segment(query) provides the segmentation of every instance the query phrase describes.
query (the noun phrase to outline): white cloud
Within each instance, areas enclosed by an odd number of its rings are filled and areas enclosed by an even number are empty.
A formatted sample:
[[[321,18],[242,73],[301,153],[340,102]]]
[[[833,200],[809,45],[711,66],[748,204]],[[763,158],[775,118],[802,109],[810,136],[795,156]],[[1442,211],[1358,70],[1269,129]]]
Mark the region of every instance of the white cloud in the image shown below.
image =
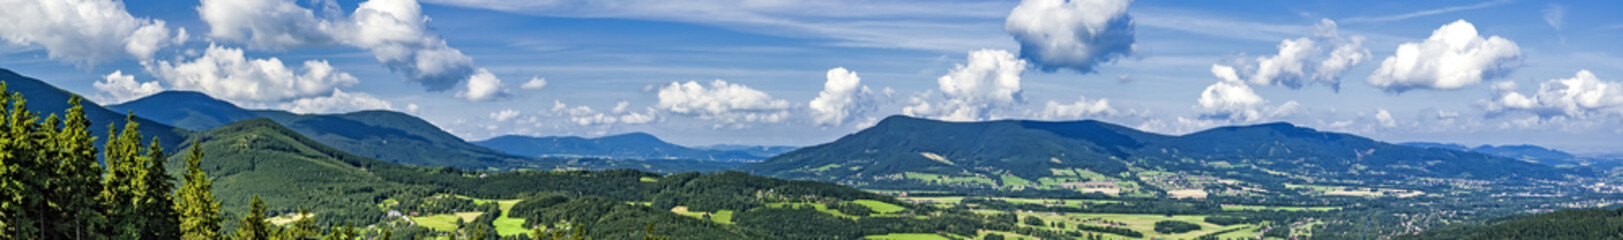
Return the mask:
[[[474,75],[470,76],[466,83],[466,89],[457,93],[456,96],[471,101],[486,101],[504,99],[509,95],[502,85],[501,80],[487,70],[480,68]]]
[[[157,61],[147,67],[147,71],[164,81],[173,89],[198,91],[220,98],[242,104],[252,102],[273,102],[302,98],[332,95],[337,87],[356,85],[360,81],[347,73],[336,69],[325,61],[319,60],[305,61],[302,67],[296,68],[284,65],[282,61],[276,58],[260,59],[250,59],[245,57],[241,49],[230,48],[211,45],[201,56],[186,62]]]
[[[1117,111],[1110,106],[1108,99],[1101,99],[1090,101],[1085,97],[1080,97],[1076,102],[1067,104],[1051,100],[1047,102],[1042,111],[1035,116],[1041,119],[1062,120],[1077,119],[1091,117],[1098,117],[1113,114]]]
[[[198,12],[211,28],[210,36],[219,39],[246,42],[252,47],[270,49],[339,43],[369,50],[376,60],[395,72],[403,74],[432,91],[443,91],[451,88],[475,73],[471,58],[454,48],[449,47],[443,39],[427,28],[428,18],[422,15],[421,7],[415,0],[372,0],[361,3],[357,9],[346,18],[340,17],[333,2],[321,1],[327,14],[319,18],[315,11],[298,5],[293,0],[201,0]]]
[[[669,1],[665,0],[559,0],[537,1],[471,0],[426,0],[427,3],[486,9],[539,16],[578,18],[616,18],[695,23],[766,35],[806,38],[832,41],[831,45],[896,49],[916,49],[944,52],[959,52],[988,47],[1013,47],[991,22],[1005,17],[1014,1],[881,1],[859,0],[784,0],[762,1],[710,0]]]
[[[498,122],[505,122],[514,118],[518,117],[520,113],[518,111],[511,109],[505,109],[497,112],[493,112],[489,114],[489,118],[490,118]]]
[[[1390,112],[1383,108],[1384,109],[1379,109],[1375,115],[1376,120],[1380,123],[1381,126],[1389,128],[1397,126],[1397,122],[1393,117]]]
[[[970,53],[966,64],[956,65],[954,69],[937,80],[940,93],[928,92],[914,96],[903,110],[903,114],[911,116],[932,118],[950,121],[980,121],[992,118],[991,113],[993,109],[1009,106],[1022,101],[1021,90],[1021,76],[1027,65],[1027,61],[1016,58],[1012,53],[1001,50],[990,50],[984,49]]]
[[[313,97],[298,99],[285,103],[279,104],[279,108],[296,113],[307,114],[320,113],[318,114],[333,113],[341,113],[365,110],[393,110],[392,104],[386,100],[380,99],[364,93],[346,93],[337,89],[333,89],[330,96]]]
[[[587,106],[577,106],[571,107],[559,101],[555,101],[550,116],[566,118],[571,123],[580,126],[608,126],[618,124],[645,124],[653,122],[657,120],[656,109],[652,108],[646,108],[643,112],[628,111],[629,103],[625,101],[618,102],[610,113],[598,112]]]
[[[814,124],[827,126],[834,125],[840,125],[865,112],[872,111],[875,107],[872,101],[872,92],[865,86],[861,86],[861,80],[857,74],[844,68],[834,68],[827,72],[827,79],[819,96],[809,102],[808,106],[812,113],[812,120]]]
[[[1237,70],[1230,66],[1214,64],[1211,69],[1213,75],[1221,80],[1205,88],[1194,107],[1203,119],[1218,120],[1227,120],[1237,122],[1253,122],[1293,115],[1299,105],[1294,101],[1289,101],[1277,107],[1266,106],[1267,100],[1258,95],[1238,77]]]
[[[1550,3],[1543,11],[1543,18],[1546,23],[1557,30],[1561,30],[1564,25],[1565,16],[1567,7],[1560,4]]]
[[[521,88],[525,89],[534,90],[542,89],[546,87],[548,83],[546,79],[538,76],[535,76],[530,80],[521,85]]]
[[[120,71],[116,71],[105,76],[103,81],[94,82],[93,86],[100,91],[110,96],[101,98],[101,104],[114,104],[141,98],[153,94],[164,91],[164,89],[157,81],[141,82],[137,82],[133,76],[125,75]]]
[[[1398,21],[1418,17],[1429,16],[1454,12],[1485,8],[1497,6],[1514,2],[1514,0],[1493,0],[1470,5],[1456,6],[1450,6],[1441,8],[1422,10],[1403,14],[1384,16],[1367,16],[1346,18],[1344,21],[1349,22],[1383,22]]]
[[[1441,27],[1433,32],[1429,38],[1421,42],[1404,43],[1397,48],[1395,55],[1385,59],[1377,70],[1369,76],[1367,83],[1390,92],[1402,92],[1414,89],[1457,89],[1476,84],[1484,80],[1496,78],[1509,71],[1519,63],[1521,52],[1518,46],[1512,41],[1496,36],[1482,38],[1472,24],[1463,20],[1459,20]]]
[[[12,44],[26,46],[42,46],[51,59],[78,64],[92,64],[120,58],[127,54],[141,60],[151,59],[153,54],[160,49],[176,43],[171,39],[169,30],[161,20],[134,17],[128,13],[121,2],[108,0],[13,0],[2,3],[5,7],[0,7],[0,37]]]
[[[695,116],[703,119],[720,121],[717,126],[748,127],[747,123],[776,123],[785,120],[789,115],[790,105],[788,101],[773,98],[768,94],[740,84],[733,84],[720,80],[714,80],[707,86],[694,81],[684,83],[673,82],[658,89],[657,94],[659,100],[655,108],[677,114]]]
[[[1485,109],[1494,115],[1517,111],[1531,113],[1546,119],[1560,118],[1573,119],[1581,119],[1597,116],[1616,116],[1623,115],[1623,83],[1602,80],[1587,70],[1579,70],[1573,78],[1548,80],[1540,84],[1539,89],[1530,96],[1516,92],[1515,83],[1505,82],[1494,85],[1494,97],[1484,102]]]
[[[1021,44],[1021,57],[1030,60],[1047,71],[1063,68],[1072,69],[1084,73],[1092,73],[1099,64],[1129,55],[1134,49],[1135,36],[1132,18],[1126,12],[1132,0],[1024,0],[1009,13],[1004,28]]]
[[[1255,72],[1236,71],[1237,76],[1254,85],[1281,85],[1295,89],[1310,84],[1320,84],[1339,90],[1340,77],[1345,71],[1369,58],[1369,51],[1362,46],[1365,37],[1360,36],[1342,37],[1338,32],[1336,23],[1328,19],[1321,19],[1314,36],[1283,40],[1278,46],[1277,55],[1258,57],[1254,60],[1240,59],[1239,68]]]

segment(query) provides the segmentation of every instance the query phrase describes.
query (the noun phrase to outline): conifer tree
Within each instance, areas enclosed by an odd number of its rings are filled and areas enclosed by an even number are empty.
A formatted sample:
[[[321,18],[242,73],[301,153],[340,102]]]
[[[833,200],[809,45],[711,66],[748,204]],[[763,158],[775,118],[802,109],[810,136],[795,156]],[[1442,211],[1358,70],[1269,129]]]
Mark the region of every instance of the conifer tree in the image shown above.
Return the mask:
[[[179,191],[179,195],[174,208],[180,216],[180,233],[181,239],[190,240],[205,240],[214,239],[219,236],[220,224],[222,220],[219,214],[220,208],[220,203],[216,201],[212,191],[211,181],[202,170],[200,165],[203,157],[199,142],[193,140],[185,158],[186,166],[185,183]]]
[[[53,230],[59,236],[69,239],[101,239],[101,234],[97,230],[104,227],[105,219],[102,214],[102,207],[96,198],[103,187],[103,170],[97,160],[98,151],[94,145],[95,138],[89,130],[91,123],[85,115],[81,97],[74,95],[68,100],[71,107],[67,109],[63,122],[64,126],[57,135],[58,149],[64,153],[59,157],[60,162],[54,170],[57,182],[49,193],[53,202],[54,211],[60,214],[61,224],[57,224]]]
[[[141,236],[145,239],[174,239],[179,237],[179,229],[177,225],[179,216],[174,207],[174,200],[172,178],[166,171],[165,163],[168,158],[160,144],[158,138],[154,137],[149,146],[148,153],[143,164],[145,169],[139,172],[145,188],[138,204],[139,215],[144,219],[146,226],[142,228]]]
[[[11,108],[6,110],[5,118],[4,137],[0,139],[0,159],[1,167],[7,168],[6,173],[8,180],[0,181],[4,200],[0,205],[5,210],[1,213],[6,221],[4,233],[0,235],[10,238],[43,238],[46,221],[41,221],[45,216],[47,207],[43,190],[48,179],[41,170],[40,151],[44,150],[36,142],[39,130],[38,117],[26,109],[26,100],[19,93],[11,93],[7,99]]]
[[[301,239],[312,238],[320,235],[319,229],[317,227],[312,216],[305,207],[301,207],[298,213],[299,219],[294,221],[291,229],[289,230],[292,236]]]
[[[19,220],[23,220],[20,216],[22,212],[20,204],[22,197],[19,189],[21,178],[14,167],[19,158],[14,157],[13,137],[9,134],[9,129],[0,129],[0,239],[16,239],[21,226]],[[10,112],[4,105],[10,102],[10,95],[5,93],[7,84],[0,81],[0,123],[12,123],[9,116]]]
[[[145,227],[145,220],[137,210],[137,206],[146,183],[140,179],[146,169],[138,165],[143,162],[145,157],[139,155],[141,137],[138,128],[139,124],[134,121],[134,116],[131,114],[126,116],[126,123],[122,131],[114,135],[116,128],[110,123],[109,128],[110,137],[105,144],[104,157],[107,173],[102,191],[99,198],[105,208],[103,213],[108,220],[108,227],[103,231],[109,238],[122,239],[138,239],[141,233],[141,229]]]
[[[236,232],[237,235],[236,240],[268,240],[270,236],[268,227],[266,224],[266,214],[265,216],[266,207],[258,195],[254,193],[250,206],[250,213],[242,219]]]

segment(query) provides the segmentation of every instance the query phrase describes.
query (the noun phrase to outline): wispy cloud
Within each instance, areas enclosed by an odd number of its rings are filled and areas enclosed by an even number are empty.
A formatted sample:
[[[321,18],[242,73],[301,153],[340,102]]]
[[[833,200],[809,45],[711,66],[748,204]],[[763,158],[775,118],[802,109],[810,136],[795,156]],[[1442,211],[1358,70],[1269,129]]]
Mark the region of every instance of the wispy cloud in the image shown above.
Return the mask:
[[[1396,15],[1378,16],[1363,16],[1346,18],[1341,20],[1341,22],[1348,23],[1387,22],[1404,20],[1417,17],[1429,16],[1460,11],[1471,10],[1498,6],[1514,2],[1514,0],[1495,0],[1493,1],[1483,2],[1471,5],[1459,6],[1455,6],[1425,10]]]
[[[835,0],[810,1],[806,0],[745,2],[718,0],[670,1],[658,0],[581,1],[577,0],[535,1],[472,0],[425,0],[432,4],[488,9],[536,16],[639,19],[696,23],[768,35],[831,39],[834,46],[916,49],[949,52],[959,52],[988,47],[1014,47],[1000,29],[1000,22],[1016,3],[1001,1],[961,1],[939,2]]]

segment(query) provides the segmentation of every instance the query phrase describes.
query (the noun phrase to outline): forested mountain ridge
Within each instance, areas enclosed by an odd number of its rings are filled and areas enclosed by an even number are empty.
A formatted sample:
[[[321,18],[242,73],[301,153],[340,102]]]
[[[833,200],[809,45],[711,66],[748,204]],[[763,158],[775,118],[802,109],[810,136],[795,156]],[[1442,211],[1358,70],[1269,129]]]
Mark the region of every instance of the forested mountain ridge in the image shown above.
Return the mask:
[[[203,93],[190,91],[165,91],[119,104],[107,106],[107,108],[121,112],[134,112],[144,117],[152,120],[195,131],[203,131],[238,121],[260,117],[259,115],[222,100],[214,98]]]
[[[114,106],[143,116],[154,115],[156,121],[185,126],[199,131],[243,120],[263,117],[272,120],[316,141],[354,154],[391,162],[430,166],[451,166],[479,169],[492,168],[503,169],[546,166],[532,160],[471,144],[417,117],[393,111],[374,110],[337,114],[300,114],[277,110],[248,110],[198,92],[167,91]]]
[[[1174,190],[1197,190],[1211,192],[1228,189],[1262,189],[1276,192],[1289,191],[1287,184],[1369,184],[1420,177],[1491,180],[1502,179],[1559,179],[1571,175],[1588,175],[1587,169],[1562,169],[1484,154],[1400,146],[1348,134],[1324,132],[1283,123],[1222,127],[1180,136],[1159,135],[1099,121],[1050,122],[1011,120],[983,122],[945,122],[893,115],[872,127],[825,144],[803,148],[740,169],[767,176],[828,181],[866,188],[918,190],[991,191],[1028,190],[1070,192],[1097,192],[1126,195],[1158,195]]]
[[[6,84],[6,94],[17,93],[27,100],[27,106],[30,110],[41,112],[41,118],[51,115],[64,116],[64,109],[69,108],[68,99],[77,94],[63,90],[41,80],[21,75],[8,69],[0,68],[0,81]],[[94,125],[90,127],[91,135],[98,137],[95,144],[100,147],[108,135],[106,131],[110,125],[115,126],[124,126],[128,112],[110,110],[88,99],[81,101],[86,116]],[[190,131],[178,128],[139,116],[135,116],[133,120],[139,124],[139,128],[149,140],[153,138],[159,139],[163,147],[173,149],[181,142]]]
[[[1587,164],[1592,162],[1596,159],[1584,159],[1573,154],[1558,150],[1532,145],[1502,145],[1498,146],[1490,145],[1482,145],[1474,148],[1456,144],[1424,142],[1406,142],[1397,144],[1399,145],[1417,147],[1433,148],[1482,153],[1509,158],[1530,161],[1548,165],[1573,164]]]
[[[616,159],[683,159],[717,161],[758,161],[771,156],[762,156],[743,151],[694,149],[669,143],[649,134],[637,132],[593,138],[567,136],[537,137],[510,135],[501,136],[472,143],[477,145],[506,152],[512,154],[534,157],[558,156],[563,157],[598,157]]]

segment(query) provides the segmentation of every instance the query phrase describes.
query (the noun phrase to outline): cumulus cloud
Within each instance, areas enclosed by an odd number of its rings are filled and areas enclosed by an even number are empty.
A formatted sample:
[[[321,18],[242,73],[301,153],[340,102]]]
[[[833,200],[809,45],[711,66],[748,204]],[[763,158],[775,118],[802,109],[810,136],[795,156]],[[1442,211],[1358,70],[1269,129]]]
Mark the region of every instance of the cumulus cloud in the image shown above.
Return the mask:
[[[535,76],[530,80],[521,85],[521,88],[526,89],[535,90],[542,89],[546,87],[548,83],[546,79],[538,76]]]
[[[1042,111],[1036,115],[1037,118],[1055,120],[1076,119],[1114,114],[1116,111],[1109,103],[1108,99],[1101,99],[1090,101],[1085,97],[1080,97],[1075,103],[1062,103],[1050,100],[1046,104]]]
[[[1482,104],[1491,115],[1496,115],[1511,112],[1528,112],[1545,119],[1563,118],[1570,119],[1581,119],[1596,116],[1614,116],[1623,115],[1623,83],[1602,80],[1588,70],[1579,70],[1573,78],[1548,80],[1542,83],[1537,91],[1528,96],[1517,92],[1515,84],[1510,82],[1500,82],[1493,87],[1493,97]]]
[[[481,68],[467,80],[466,87],[463,91],[458,92],[455,96],[472,101],[486,101],[502,99],[509,95],[502,85],[501,80],[487,70]]]
[[[1023,100],[1021,94],[1021,76],[1027,65],[1027,61],[1017,58],[1011,53],[1001,50],[982,50],[970,52],[967,64],[959,64],[947,74],[937,79],[940,93],[928,92],[914,96],[903,110],[904,115],[932,118],[950,121],[979,121],[991,118],[991,110],[1015,104]]]
[[[1379,122],[1381,126],[1389,128],[1397,126],[1397,122],[1393,117],[1390,112],[1383,108],[1384,109],[1378,109],[1375,115],[1375,119]]]
[[[1211,69],[1213,75],[1221,79],[1204,89],[1194,108],[1200,113],[1202,119],[1223,119],[1242,122],[1253,122],[1293,114],[1298,105],[1295,101],[1287,102],[1278,107],[1266,107],[1267,100],[1258,95],[1240,79],[1236,69],[1231,66],[1214,64]]]
[[[619,124],[645,124],[653,122],[657,120],[656,109],[652,108],[646,108],[640,112],[628,110],[629,103],[625,101],[620,102],[608,113],[600,112],[593,109],[588,106],[577,106],[571,107],[559,101],[555,101],[551,111],[551,116],[567,118],[570,123],[581,126],[599,126]]]
[[[388,101],[363,93],[347,93],[337,89],[333,89],[330,95],[297,99],[289,102],[279,104],[278,107],[291,112],[303,114],[314,114],[341,113],[368,110],[393,110],[392,104]]]
[[[1365,37],[1359,36],[1342,37],[1338,32],[1336,23],[1328,19],[1320,19],[1314,38],[1307,37],[1283,40],[1278,46],[1278,55],[1257,57],[1254,61],[1243,61],[1241,67],[1256,70],[1252,72],[1236,72],[1253,85],[1280,85],[1292,88],[1300,88],[1308,84],[1321,84],[1339,90],[1341,73],[1369,58],[1369,51],[1362,46]]]
[[[336,87],[351,86],[360,81],[347,73],[336,69],[324,60],[311,60],[303,62],[302,67],[289,67],[277,58],[259,59],[246,58],[242,49],[231,48],[211,45],[202,55],[190,61],[171,62],[167,61],[158,61],[147,66],[148,72],[161,79],[174,89],[199,91],[216,97],[240,103],[247,102],[266,102],[283,101],[292,99],[334,95]]]
[[[1510,40],[1495,36],[1485,38],[1479,35],[1474,25],[1463,20],[1459,20],[1436,29],[1429,38],[1421,42],[1411,42],[1400,45],[1393,56],[1384,59],[1379,68],[1366,79],[1371,85],[1389,92],[1399,93],[1414,89],[1457,89],[1476,84],[1482,81],[1499,77],[1511,70],[1519,64],[1521,52],[1518,46]]]
[[[471,58],[451,47],[440,37],[427,28],[428,18],[422,15],[421,6],[415,0],[372,0],[364,2],[346,18],[339,16],[336,5],[328,1],[317,1],[328,14],[319,18],[315,11],[298,5],[293,0],[202,0],[197,9],[204,21],[210,25],[210,36],[219,39],[247,42],[251,47],[271,49],[338,43],[369,50],[376,60],[395,72],[403,74],[432,91],[444,91],[476,74]]]
[[[496,121],[501,122],[505,122],[513,119],[519,116],[520,113],[518,111],[511,109],[505,109],[497,112],[493,112],[489,114],[489,118]]]
[[[790,105],[788,101],[773,98],[768,94],[740,84],[734,84],[721,80],[713,80],[708,86],[695,81],[683,82],[673,82],[658,89],[657,94],[659,100],[655,107],[661,110],[681,115],[696,116],[702,119],[719,121],[718,126],[747,127],[747,123],[776,123],[785,120],[789,115]]]
[[[17,1],[6,1],[0,9],[0,37],[15,45],[43,47],[48,53],[48,57],[55,60],[87,65],[119,58],[127,54],[141,60],[151,59],[153,54],[164,47],[176,44],[185,38],[172,38],[171,32],[161,20],[134,17],[128,13],[121,2],[109,0],[21,0]]]
[[[866,86],[862,86],[860,77],[856,73],[843,68],[834,68],[827,71],[827,79],[819,96],[809,102],[808,107],[813,112],[812,119],[814,124],[827,126],[832,125],[840,125],[860,114],[873,110],[875,106],[872,102],[872,93]]]
[[[1093,73],[1098,64],[1112,61],[1130,55],[1135,47],[1135,36],[1133,20],[1126,12],[1132,0],[1024,0],[1010,12],[1005,22],[1005,30],[1021,44],[1021,57],[1029,60],[1046,71],[1053,71],[1060,68],[1072,69],[1084,73]]]
[[[100,91],[108,95],[100,100],[104,104],[114,104],[137,99],[163,91],[164,89],[157,81],[141,82],[137,82],[133,76],[123,74],[121,71],[116,71],[110,74],[105,75],[103,81],[94,82],[93,86]]]

